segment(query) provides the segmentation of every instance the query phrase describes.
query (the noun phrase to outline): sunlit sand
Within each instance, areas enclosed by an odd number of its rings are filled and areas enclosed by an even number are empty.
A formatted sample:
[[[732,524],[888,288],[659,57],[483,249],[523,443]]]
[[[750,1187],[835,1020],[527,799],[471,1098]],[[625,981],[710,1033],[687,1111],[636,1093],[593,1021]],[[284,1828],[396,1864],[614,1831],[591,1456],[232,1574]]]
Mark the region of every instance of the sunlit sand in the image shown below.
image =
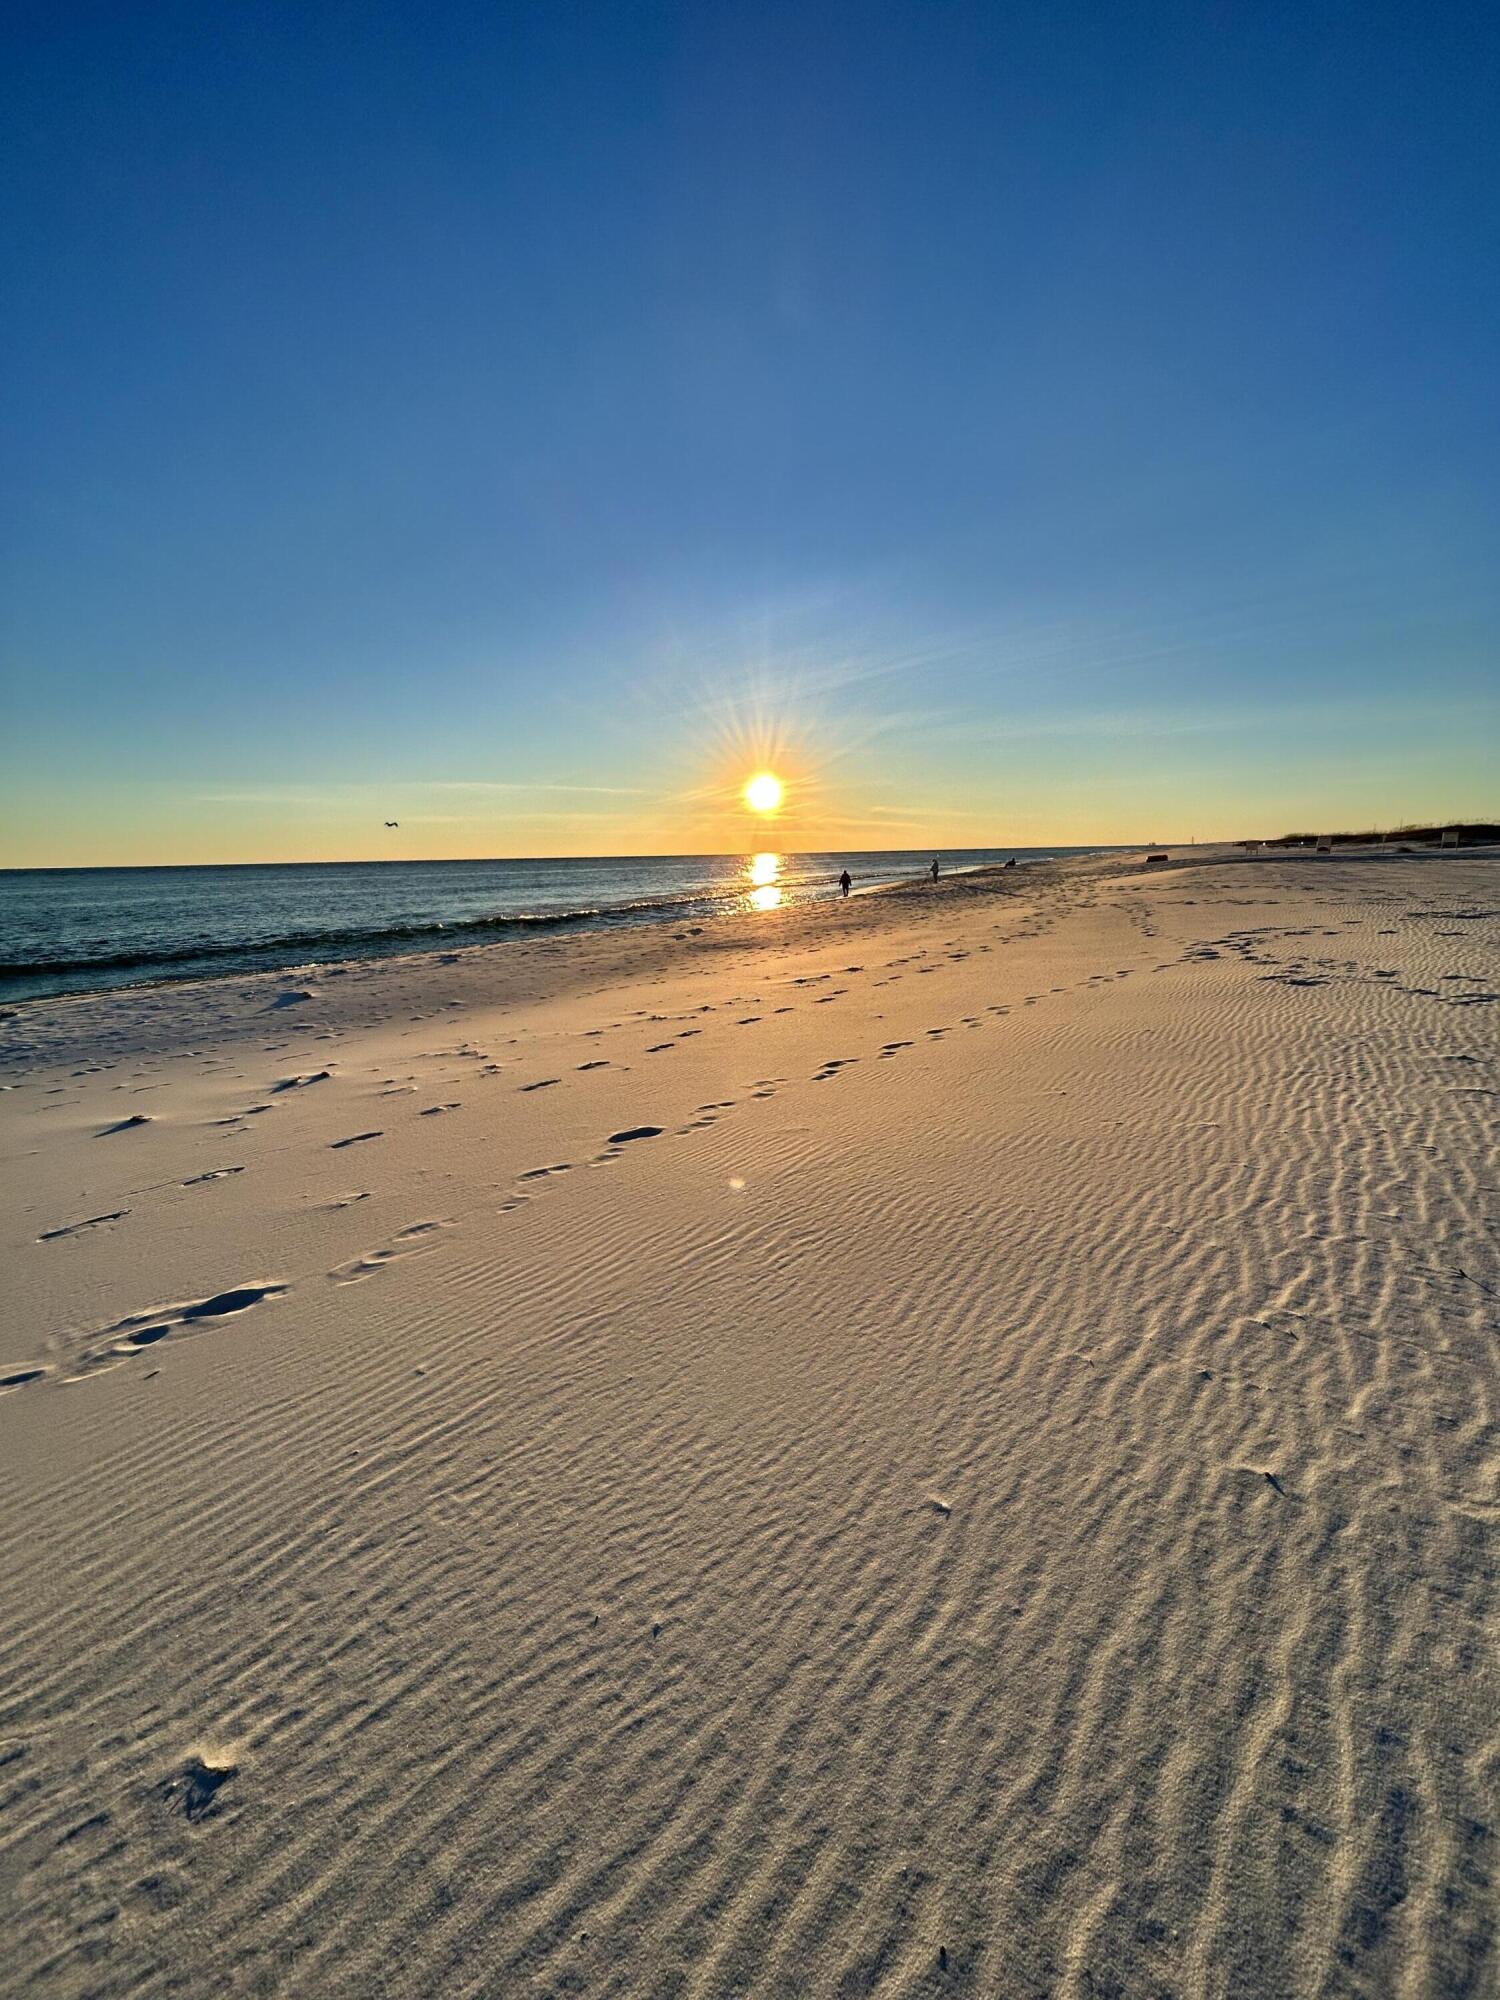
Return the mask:
[[[0,1752],[8,1993],[1257,1995],[1485,1991],[1496,1682],[1489,1605],[1496,1506],[1493,1172],[1500,978],[1495,859],[1199,856],[1194,867],[1102,859],[796,909],[743,906],[681,938],[657,929],[38,1004],[5,1023]],[[775,897],[769,852],[747,889]]]

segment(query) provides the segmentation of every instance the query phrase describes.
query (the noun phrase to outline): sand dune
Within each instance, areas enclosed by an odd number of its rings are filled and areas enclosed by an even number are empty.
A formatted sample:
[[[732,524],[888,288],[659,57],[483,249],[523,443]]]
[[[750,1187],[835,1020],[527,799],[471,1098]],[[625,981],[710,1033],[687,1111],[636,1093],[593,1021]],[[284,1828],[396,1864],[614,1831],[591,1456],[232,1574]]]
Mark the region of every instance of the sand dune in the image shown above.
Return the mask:
[[[7,1023],[0,1380],[0,1992],[58,1994],[1237,1995],[1493,1993],[1496,1724],[1493,1588],[1499,1485],[1495,1109],[1500,1100],[1500,862],[1206,857],[1190,868],[1080,863],[660,938],[568,940],[318,972],[282,1012],[274,979],[31,1006]]]

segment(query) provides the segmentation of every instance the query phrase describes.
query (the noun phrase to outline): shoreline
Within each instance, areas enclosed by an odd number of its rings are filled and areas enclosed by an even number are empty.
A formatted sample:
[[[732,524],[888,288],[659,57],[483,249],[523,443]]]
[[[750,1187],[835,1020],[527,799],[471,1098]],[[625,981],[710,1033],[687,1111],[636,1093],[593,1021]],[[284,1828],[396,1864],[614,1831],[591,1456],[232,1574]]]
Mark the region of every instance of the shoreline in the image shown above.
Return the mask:
[[[709,921],[723,915],[751,916],[758,882],[744,871],[689,883],[637,881],[635,893],[586,905],[549,907],[541,884],[531,892],[543,906],[419,917],[414,911],[362,926],[351,909],[329,928],[181,943],[174,950],[153,946],[109,956],[25,957],[0,966],[0,1010],[97,993],[364,962],[518,942],[526,939]],[[840,857],[777,855],[778,871],[791,864],[792,872],[775,880],[781,906],[789,908],[837,900],[835,873],[804,873],[798,864]],[[663,864],[656,857],[627,857],[624,862],[520,863],[520,867],[595,869],[628,866],[648,871]],[[855,892],[867,894],[920,881],[926,870],[908,866],[895,873],[882,871]],[[1027,866],[1101,851],[1019,850],[1014,865]],[[325,868],[335,878],[349,873],[347,864],[299,864],[258,870],[271,876]],[[357,864],[363,868],[423,871],[448,866],[463,872],[474,865],[393,862]],[[856,862],[911,862],[908,851],[847,857]],[[948,875],[968,875],[990,864],[974,859],[950,864]],[[62,981],[57,991],[34,993],[14,990],[39,981]],[[221,870],[140,870],[154,876]],[[503,901],[508,885],[497,880],[490,893]],[[707,863],[747,857],[683,857]],[[59,871],[86,876],[119,872],[108,870]],[[586,873],[572,893],[589,894]]]
[[[586,911],[521,913],[422,925],[411,934],[431,937],[430,944],[343,952],[291,954],[289,938],[265,944],[212,946],[203,956],[229,958],[288,947],[288,956],[269,964],[225,964],[221,970],[164,971],[136,979],[77,987],[57,993],[13,996],[0,989],[0,1066],[4,1060],[3,1024],[41,1006],[241,981],[308,976],[342,976],[354,967],[437,959],[459,952],[512,949],[532,941],[584,940],[615,933],[655,932],[675,921],[693,925],[692,937],[705,925],[732,922],[747,925],[839,902],[833,894],[792,895],[780,912],[699,908],[702,903],[743,904],[747,893],[744,884],[653,903],[629,904]],[[1204,859],[1236,863],[1421,860],[1443,854],[1454,859],[1454,850],[1396,848],[1387,843],[1360,846],[1349,842],[1329,852],[1294,848],[1244,850],[1243,843],[1219,843],[1170,852],[1170,868],[1201,865]],[[1070,850],[1060,854],[1018,852],[1013,863],[979,862],[946,867],[941,883],[999,878],[1014,869],[1065,868],[1101,861],[1128,864],[1131,855],[1145,856],[1150,850],[1104,847]],[[931,894],[924,870],[855,887],[849,901],[910,891]],[[1460,858],[1483,859],[1500,853],[1500,847],[1478,845],[1458,852]],[[367,933],[371,941],[401,938],[400,928]],[[40,967],[41,974],[62,973],[68,962]],[[429,865],[369,862],[358,866]],[[301,866],[340,868],[346,864],[297,864]]]
[[[408,981],[426,969],[435,974],[455,960],[485,974],[484,997],[493,995],[489,974],[511,974],[497,986],[530,1002],[579,982],[608,982],[709,953],[801,946],[821,938],[830,927],[862,923],[861,911],[908,897],[918,909],[968,893],[1008,893],[1117,869],[1126,878],[1145,873],[1145,849],[1095,849],[1055,859],[1019,861],[1013,871],[1002,864],[982,864],[945,873],[936,889],[923,876],[857,887],[847,901],[830,896],[790,904],[777,910],[728,912],[695,918],[688,933],[672,932],[669,920],[549,929],[469,943],[436,943],[422,950],[339,957],[309,956],[276,966],[165,978],[0,1002],[0,1076],[50,1047],[59,1062],[86,1051],[96,1009],[105,1035],[117,1028],[111,1014],[140,1005],[160,1022],[166,1011],[153,1003],[171,996],[184,1007],[183,1040],[222,1026],[234,1015],[213,1003],[232,994],[241,1010],[265,1005],[273,987],[290,988],[315,980],[351,980],[357,989],[383,977]],[[1400,854],[1382,847],[1333,851],[1271,850],[1249,853],[1228,844],[1173,851],[1164,875],[1204,866],[1317,868],[1500,858],[1500,846]],[[537,991],[534,978],[539,966],[552,968],[560,947],[567,947],[577,972]],[[44,1032],[40,1047],[27,1037],[35,1027]]]
[[[356,990],[369,999],[363,1015],[379,1019],[379,985],[455,973],[463,967],[487,1000],[510,994],[533,1004],[582,982],[600,984],[739,950],[751,955],[770,950],[799,948],[857,932],[871,920],[867,913],[911,897],[914,910],[949,906],[955,897],[984,885],[1007,892],[1053,879],[1043,870],[1063,870],[1098,857],[1091,855],[1062,860],[952,871],[935,886],[921,878],[857,887],[848,899],[825,897],[761,911],[698,916],[687,931],[673,930],[669,921],[546,930],[460,945],[436,944],[420,951],[325,959],[314,956],[274,967],[163,979],[8,1002],[0,1010],[0,1074],[37,1053],[26,1031],[42,1028],[59,1061],[69,1060],[67,1027],[76,1029],[71,1047],[82,1054],[93,1032],[109,1034],[136,1009],[161,1019],[167,1012],[158,1003],[170,996],[182,1010],[185,1042],[234,1019],[247,1028],[257,1010],[273,1005],[279,991],[337,979],[349,985],[316,995],[349,1019],[340,1001]],[[220,1009],[217,1002],[233,997],[235,1009]]]

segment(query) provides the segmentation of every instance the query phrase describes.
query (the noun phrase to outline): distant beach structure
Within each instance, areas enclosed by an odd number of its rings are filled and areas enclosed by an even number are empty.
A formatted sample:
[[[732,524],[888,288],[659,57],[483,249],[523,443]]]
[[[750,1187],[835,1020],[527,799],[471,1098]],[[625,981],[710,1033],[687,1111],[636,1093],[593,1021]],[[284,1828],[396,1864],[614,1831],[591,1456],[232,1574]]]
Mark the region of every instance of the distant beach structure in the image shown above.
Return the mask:
[[[1347,846],[1388,846],[1399,843],[1404,852],[1420,846],[1442,848],[1500,844],[1500,822],[1473,821],[1438,824],[1409,824],[1381,829],[1338,831],[1322,836],[1307,832],[1291,833],[1265,840],[1261,844],[1268,849],[1301,848],[1325,851]]]

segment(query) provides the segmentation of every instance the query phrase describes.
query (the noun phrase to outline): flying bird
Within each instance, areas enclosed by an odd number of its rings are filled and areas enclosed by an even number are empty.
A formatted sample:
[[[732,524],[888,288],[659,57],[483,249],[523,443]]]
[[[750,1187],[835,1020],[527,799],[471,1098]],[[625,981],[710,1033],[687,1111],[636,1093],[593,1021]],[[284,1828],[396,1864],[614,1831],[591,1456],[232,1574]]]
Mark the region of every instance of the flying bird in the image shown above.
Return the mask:
[[[398,828],[400,822],[392,821],[388,821],[384,823],[386,828],[391,829]]]

